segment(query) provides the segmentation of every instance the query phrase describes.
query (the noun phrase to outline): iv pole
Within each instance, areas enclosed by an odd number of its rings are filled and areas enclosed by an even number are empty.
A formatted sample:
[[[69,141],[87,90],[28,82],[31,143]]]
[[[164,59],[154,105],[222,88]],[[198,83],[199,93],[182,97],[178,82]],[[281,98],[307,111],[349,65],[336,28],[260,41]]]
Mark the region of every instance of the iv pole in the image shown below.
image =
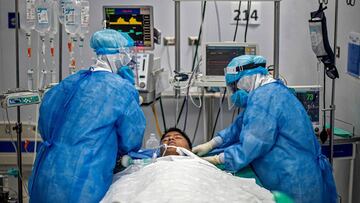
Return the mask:
[[[20,111],[20,106],[17,106],[17,122],[14,128],[12,129],[16,130],[17,136],[17,155],[18,175],[18,202],[21,203],[23,202],[22,180],[22,161],[21,148],[22,138],[21,140],[22,127]],[[19,64],[19,7],[18,9],[19,4],[18,0],[16,0],[15,3],[15,28],[16,28],[15,32],[15,36],[16,56],[16,88],[20,88],[20,76],[19,71],[20,73]]]
[[[331,101],[330,108],[328,109],[330,112],[330,133],[329,137],[330,151],[330,156],[329,158],[331,166],[333,166],[333,156],[334,146],[333,141],[334,137],[334,133],[335,113],[335,108],[336,110],[335,101],[335,80],[337,78],[335,78],[333,79],[332,80],[332,86]],[[337,40],[337,36],[338,16],[338,0],[335,0],[335,14],[334,33],[334,56],[334,63],[336,66],[336,60]]]

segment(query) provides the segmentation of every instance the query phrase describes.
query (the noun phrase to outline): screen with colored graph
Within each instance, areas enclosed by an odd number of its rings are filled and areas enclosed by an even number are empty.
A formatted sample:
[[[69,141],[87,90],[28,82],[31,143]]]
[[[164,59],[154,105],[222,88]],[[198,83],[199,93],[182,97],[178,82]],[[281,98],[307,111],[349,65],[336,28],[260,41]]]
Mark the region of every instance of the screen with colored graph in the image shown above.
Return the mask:
[[[123,32],[128,33],[135,43],[135,46],[144,48],[145,49],[153,49],[153,13],[152,6],[104,6],[104,15],[106,24],[106,28],[117,30]]]

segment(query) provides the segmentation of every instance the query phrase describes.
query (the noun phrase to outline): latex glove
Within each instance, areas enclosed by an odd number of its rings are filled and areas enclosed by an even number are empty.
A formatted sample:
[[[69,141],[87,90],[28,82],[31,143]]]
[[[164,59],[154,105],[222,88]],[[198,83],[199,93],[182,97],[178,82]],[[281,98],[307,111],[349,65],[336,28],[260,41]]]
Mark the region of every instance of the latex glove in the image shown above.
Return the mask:
[[[223,164],[223,162],[220,157],[220,155],[216,155],[212,156],[204,157],[201,158],[215,165]]]
[[[131,157],[127,155],[124,155],[121,159],[121,165],[126,168],[127,167],[133,163],[133,161]]]
[[[203,144],[201,144],[197,146],[192,149],[192,152],[198,155],[198,156],[202,156],[205,155],[220,144],[221,142],[222,144],[222,139],[220,137],[216,137],[211,140],[210,141]]]

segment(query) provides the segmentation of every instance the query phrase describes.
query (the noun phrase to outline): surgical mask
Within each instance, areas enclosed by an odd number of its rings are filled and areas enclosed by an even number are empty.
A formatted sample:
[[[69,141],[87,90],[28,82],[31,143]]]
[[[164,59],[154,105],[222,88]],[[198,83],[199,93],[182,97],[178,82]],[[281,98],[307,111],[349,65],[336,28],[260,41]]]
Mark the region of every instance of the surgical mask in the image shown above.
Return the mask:
[[[228,107],[230,111],[234,106],[236,106],[240,108],[245,108],[247,103],[248,96],[248,92],[254,89],[255,88],[254,83],[255,85],[255,75],[251,75],[249,76],[245,76],[243,77],[238,81],[227,85],[228,97]]]
[[[244,90],[241,89],[237,91],[232,95],[231,96],[231,100],[234,105],[241,108],[245,108],[247,104],[248,96],[249,93]]]
[[[127,80],[132,84],[134,85],[135,83],[135,79],[133,70],[128,66],[124,66],[120,68],[119,68],[117,72],[117,74],[121,76],[122,78]]]

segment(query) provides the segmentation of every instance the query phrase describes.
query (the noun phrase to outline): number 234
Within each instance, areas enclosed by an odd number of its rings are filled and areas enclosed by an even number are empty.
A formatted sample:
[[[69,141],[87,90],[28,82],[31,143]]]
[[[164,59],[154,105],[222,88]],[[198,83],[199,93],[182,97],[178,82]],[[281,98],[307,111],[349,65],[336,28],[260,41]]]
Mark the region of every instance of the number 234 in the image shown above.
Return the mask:
[[[236,16],[234,17],[234,21],[242,21],[240,20],[246,21],[249,15],[248,14],[248,10],[243,10],[242,13],[244,13],[244,17],[245,18],[241,19],[241,11],[239,10],[234,10],[234,13],[236,13]],[[255,20],[256,22],[258,19],[258,12],[257,10],[253,10],[251,13],[250,18]]]

